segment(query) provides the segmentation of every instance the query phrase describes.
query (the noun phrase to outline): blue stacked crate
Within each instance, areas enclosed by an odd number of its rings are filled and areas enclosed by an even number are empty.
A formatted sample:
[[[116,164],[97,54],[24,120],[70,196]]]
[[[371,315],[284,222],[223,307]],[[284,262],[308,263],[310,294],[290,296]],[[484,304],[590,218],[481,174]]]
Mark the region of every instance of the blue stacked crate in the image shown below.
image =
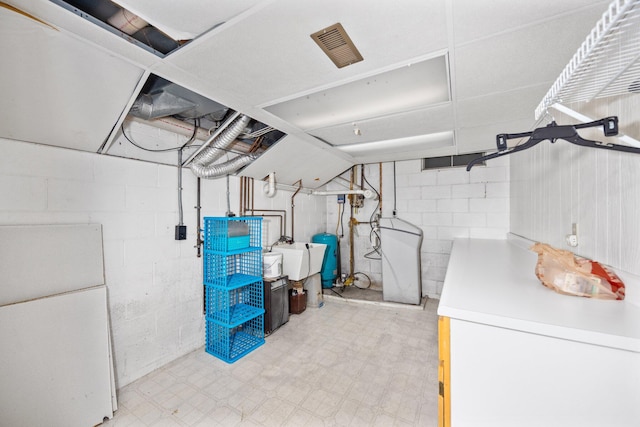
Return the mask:
[[[204,248],[203,275],[205,287],[206,335],[206,351],[211,354],[229,363],[234,362],[264,343],[263,314],[262,250],[261,235],[262,218],[250,217],[205,217],[204,222]]]

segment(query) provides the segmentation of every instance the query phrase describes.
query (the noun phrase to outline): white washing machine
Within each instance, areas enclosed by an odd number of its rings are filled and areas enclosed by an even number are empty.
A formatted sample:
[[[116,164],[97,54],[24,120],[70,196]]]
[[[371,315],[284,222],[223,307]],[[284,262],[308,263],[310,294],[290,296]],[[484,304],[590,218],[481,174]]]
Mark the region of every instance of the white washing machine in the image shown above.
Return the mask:
[[[422,297],[421,268],[420,250],[423,237],[422,229],[408,222],[398,218],[380,218],[379,227],[381,234],[382,274],[383,300],[391,302],[396,302],[420,305]]]

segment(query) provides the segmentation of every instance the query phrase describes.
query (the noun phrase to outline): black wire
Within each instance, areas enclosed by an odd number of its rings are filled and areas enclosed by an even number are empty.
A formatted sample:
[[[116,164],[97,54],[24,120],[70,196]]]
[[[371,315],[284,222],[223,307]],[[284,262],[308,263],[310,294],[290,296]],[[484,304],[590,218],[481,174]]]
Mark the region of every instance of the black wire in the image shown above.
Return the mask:
[[[393,190],[394,196],[393,215],[395,218],[397,210],[396,191],[397,191],[396,186],[396,163],[394,160],[393,165],[393,182],[394,192]]]
[[[182,150],[184,148],[196,148],[200,146],[192,146],[186,147],[189,143],[193,141],[197,132],[197,128],[194,121],[194,131],[191,137],[187,142],[180,146],[164,149],[151,149],[143,147],[136,143],[126,135],[124,128],[124,123],[121,124],[121,131],[126,140],[130,143],[136,147],[145,151],[152,152],[166,152]]]
[[[370,288],[371,284],[372,283],[370,278],[367,274],[360,272],[356,272],[352,274],[354,275],[353,276],[360,274],[364,276],[368,279],[368,286],[366,287],[361,287],[356,285],[356,280],[354,280],[353,285],[360,289],[366,289]]]
[[[370,239],[372,234],[375,234],[378,239],[381,237],[375,231],[374,222],[373,220],[375,216],[379,209],[381,201],[381,198],[379,193],[367,179],[363,173],[363,178],[366,183],[376,194],[378,198],[377,204],[375,208],[372,212],[369,223],[371,228],[370,235]],[[364,257],[369,259],[376,260],[382,260],[381,255],[379,251],[379,247],[377,245],[373,247],[374,250],[365,254]],[[371,257],[370,254],[377,253],[381,257]],[[379,184],[382,185],[382,183]]]

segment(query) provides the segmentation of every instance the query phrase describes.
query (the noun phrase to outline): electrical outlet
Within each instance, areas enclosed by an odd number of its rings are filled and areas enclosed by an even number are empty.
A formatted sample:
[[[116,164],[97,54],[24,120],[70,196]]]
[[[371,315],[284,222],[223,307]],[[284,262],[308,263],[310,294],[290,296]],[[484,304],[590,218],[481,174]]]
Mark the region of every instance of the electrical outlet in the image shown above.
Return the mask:
[[[572,233],[566,236],[566,240],[567,244],[571,247],[577,247],[578,245],[578,227],[577,223],[572,223]]]

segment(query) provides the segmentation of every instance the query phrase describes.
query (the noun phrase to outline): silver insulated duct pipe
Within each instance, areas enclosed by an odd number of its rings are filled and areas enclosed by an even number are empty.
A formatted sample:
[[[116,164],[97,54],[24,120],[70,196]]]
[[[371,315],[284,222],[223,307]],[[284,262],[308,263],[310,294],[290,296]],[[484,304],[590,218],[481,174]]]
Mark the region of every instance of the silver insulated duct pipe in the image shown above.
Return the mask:
[[[251,162],[255,159],[253,156],[239,156],[227,162],[217,165],[212,164],[225,154],[225,149],[231,145],[249,123],[250,119],[247,115],[242,115],[236,119],[209,144],[210,145],[195,157],[189,166],[193,173],[197,176],[203,178],[212,178],[232,173],[241,167]]]

